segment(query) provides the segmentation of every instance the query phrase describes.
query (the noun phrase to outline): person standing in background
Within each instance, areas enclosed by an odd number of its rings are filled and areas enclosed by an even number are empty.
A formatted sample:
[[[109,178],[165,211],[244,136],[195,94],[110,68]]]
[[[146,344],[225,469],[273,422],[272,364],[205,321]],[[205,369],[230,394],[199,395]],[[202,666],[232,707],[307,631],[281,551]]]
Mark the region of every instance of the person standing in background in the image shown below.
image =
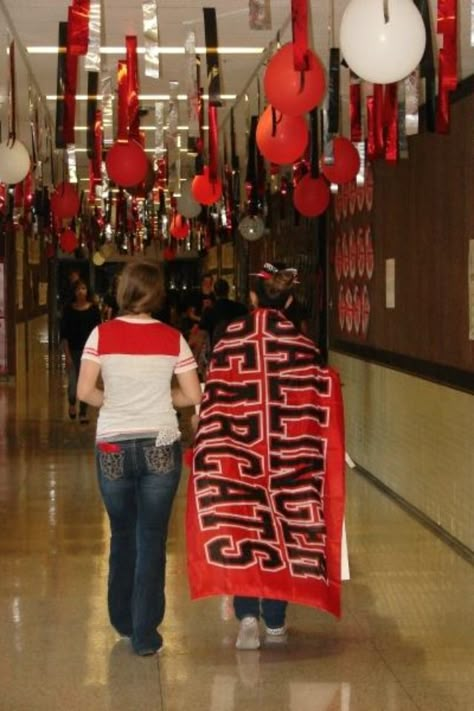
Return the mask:
[[[73,299],[71,303],[67,304],[64,308],[60,324],[60,342],[64,353],[68,379],[68,396],[69,408],[68,412],[70,419],[76,419],[76,402],[77,398],[76,391],[82,353],[84,346],[91,332],[101,321],[99,309],[93,302],[88,286],[84,281],[79,279],[74,282],[73,293]],[[79,406],[79,420],[81,424],[87,424],[87,403],[80,401]]]
[[[96,438],[96,460],[100,492],[109,517],[111,532],[108,587],[108,606],[110,622],[120,635],[130,637],[135,651],[140,656],[156,654],[162,647],[163,641],[158,628],[165,613],[165,577],[168,522],[180,478],[182,456],[179,429],[175,409],[200,404],[201,392],[195,361],[188,345],[179,331],[151,317],[159,309],[165,292],[160,265],[152,262],[134,261],[126,266],[120,278],[117,295],[121,315],[94,329],[84,348],[78,386],[79,397],[99,409]],[[100,375],[105,390],[96,387]],[[174,374],[178,385],[172,388],[171,383]]]
[[[228,324],[234,319],[247,314],[248,310],[246,306],[239,302],[229,299],[229,285],[227,281],[221,278],[216,281],[214,285],[214,292],[216,299],[214,306],[204,311],[199,325],[200,329],[207,331],[209,334],[211,350],[219,339]]]

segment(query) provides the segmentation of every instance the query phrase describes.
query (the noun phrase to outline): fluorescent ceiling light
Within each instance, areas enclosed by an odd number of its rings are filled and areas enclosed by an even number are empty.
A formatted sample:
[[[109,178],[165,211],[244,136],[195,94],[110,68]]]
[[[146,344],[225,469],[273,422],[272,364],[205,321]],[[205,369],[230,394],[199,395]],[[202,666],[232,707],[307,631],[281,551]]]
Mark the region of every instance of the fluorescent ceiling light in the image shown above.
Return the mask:
[[[264,47],[217,47],[218,54],[241,55],[259,55],[264,51]],[[58,54],[59,50],[58,46],[28,46],[27,49],[28,54],[35,55]],[[185,51],[184,47],[167,47],[159,46],[157,49],[158,53],[164,55],[184,55]],[[126,48],[121,46],[100,47],[100,53],[106,55],[121,55],[126,53]],[[206,54],[206,47],[196,47],[196,54]],[[137,54],[145,54],[145,47],[137,47]]]
[[[153,101],[170,100],[170,94],[139,94],[138,99],[142,101],[153,100]],[[83,94],[77,94],[75,98],[78,101],[86,101],[90,98],[95,98],[100,101],[103,98],[101,94],[96,95],[95,97]],[[235,100],[237,95],[235,94],[221,94],[219,98],[223,100]],[[64,98],[57,95],[50,94],[45,97],[49,101],[55,101],[59,98]],[[186,101],[189,97],[185,94],[179,94],[177,98],[181,101]],[[208,94],[204,94],[202,99],[206,100],[209,98]]]

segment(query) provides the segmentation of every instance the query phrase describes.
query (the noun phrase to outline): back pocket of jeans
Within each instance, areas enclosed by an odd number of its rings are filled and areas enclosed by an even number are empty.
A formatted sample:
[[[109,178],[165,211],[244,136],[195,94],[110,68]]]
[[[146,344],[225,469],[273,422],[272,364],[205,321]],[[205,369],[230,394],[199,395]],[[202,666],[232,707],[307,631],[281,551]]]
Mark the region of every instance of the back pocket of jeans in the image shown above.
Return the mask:
[[[170,445],[156,446],[150,446],[144,447],[144,455],[149,473],[156,474],[167,474],[174,470],[175,463],[174,444]]]
[[[99,451],[99,460],[101,472],[105,478],[112,481],[120,479],[124,477],[124,462],[125,456],[123,451],[117,452],[107,452]]]

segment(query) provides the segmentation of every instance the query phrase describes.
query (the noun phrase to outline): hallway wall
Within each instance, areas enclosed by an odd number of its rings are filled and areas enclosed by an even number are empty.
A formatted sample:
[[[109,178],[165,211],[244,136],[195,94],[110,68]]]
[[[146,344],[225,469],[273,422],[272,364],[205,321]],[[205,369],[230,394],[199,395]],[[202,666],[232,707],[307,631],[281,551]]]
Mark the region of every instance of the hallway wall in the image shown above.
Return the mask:
[[[414,506],[470,549],[474,550],[474,518],[472,514],[474,495],[474,396],[384,367],[337,353],[331,353],[331,364],[341,373],[346,419],[346,448],[356,463],[377,477],[380,481]]]

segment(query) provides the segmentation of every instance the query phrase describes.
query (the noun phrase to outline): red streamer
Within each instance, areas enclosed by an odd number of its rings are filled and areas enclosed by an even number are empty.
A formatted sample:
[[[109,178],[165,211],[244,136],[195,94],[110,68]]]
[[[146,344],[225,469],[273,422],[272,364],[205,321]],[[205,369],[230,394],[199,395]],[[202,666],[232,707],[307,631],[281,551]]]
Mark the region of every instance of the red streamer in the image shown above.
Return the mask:
[[[385,145],[385,159],[388,161],[396,161],[398,158],[398,105],[397,82],[385,86],[384,107]]]
[[[89,37],[90,0],[74,0],[73,5],[68,8],[68,21],[67,44],[70,54],[78,56],[87,54]]]
[[[217,107],[209,105],[208,110],[209,132],[209,178],[211,182],[215,182],[217,180],[218,162],[218,130],[217,111]]]
[[[126,60],[118,60],[117,79],[118,102],[117,115],[117,139],[120,141],[128,141],[128,128],[129,124],[128,119],[128,91],[127,64]]]
[[[436,129],[438,133],[448,133],[450,122],[450,100],[449,93],[455,90],[458,82],[457,75],[457,0],[438,0],[437,32],[442,36],[442,47],[439,51],[439,70],[438,97],[436,117]]]
[[[350,115],[351,137],[351,142],[360,142],[362,139],[361,105],[361,87],[359,82],[350,84]]]
[[[296,71],[305,71],[308,67],[308,13],[307,0],[292,0],[291,6],[292,16],[292,31],[294,47],[294,66]]]
[[[94,176],[97,181],[101,182],[102,178],[101,174],[102,160],[103,131],[102,118],[102,111],[96,111],[94,126],[94,149],[93,166]]]
[[[126,51],[127,73],[127,93],[128,115],[129,138],[140,141],[139,103],[138,94],[138,68],[137,45],[137,36],[126,36]]]

